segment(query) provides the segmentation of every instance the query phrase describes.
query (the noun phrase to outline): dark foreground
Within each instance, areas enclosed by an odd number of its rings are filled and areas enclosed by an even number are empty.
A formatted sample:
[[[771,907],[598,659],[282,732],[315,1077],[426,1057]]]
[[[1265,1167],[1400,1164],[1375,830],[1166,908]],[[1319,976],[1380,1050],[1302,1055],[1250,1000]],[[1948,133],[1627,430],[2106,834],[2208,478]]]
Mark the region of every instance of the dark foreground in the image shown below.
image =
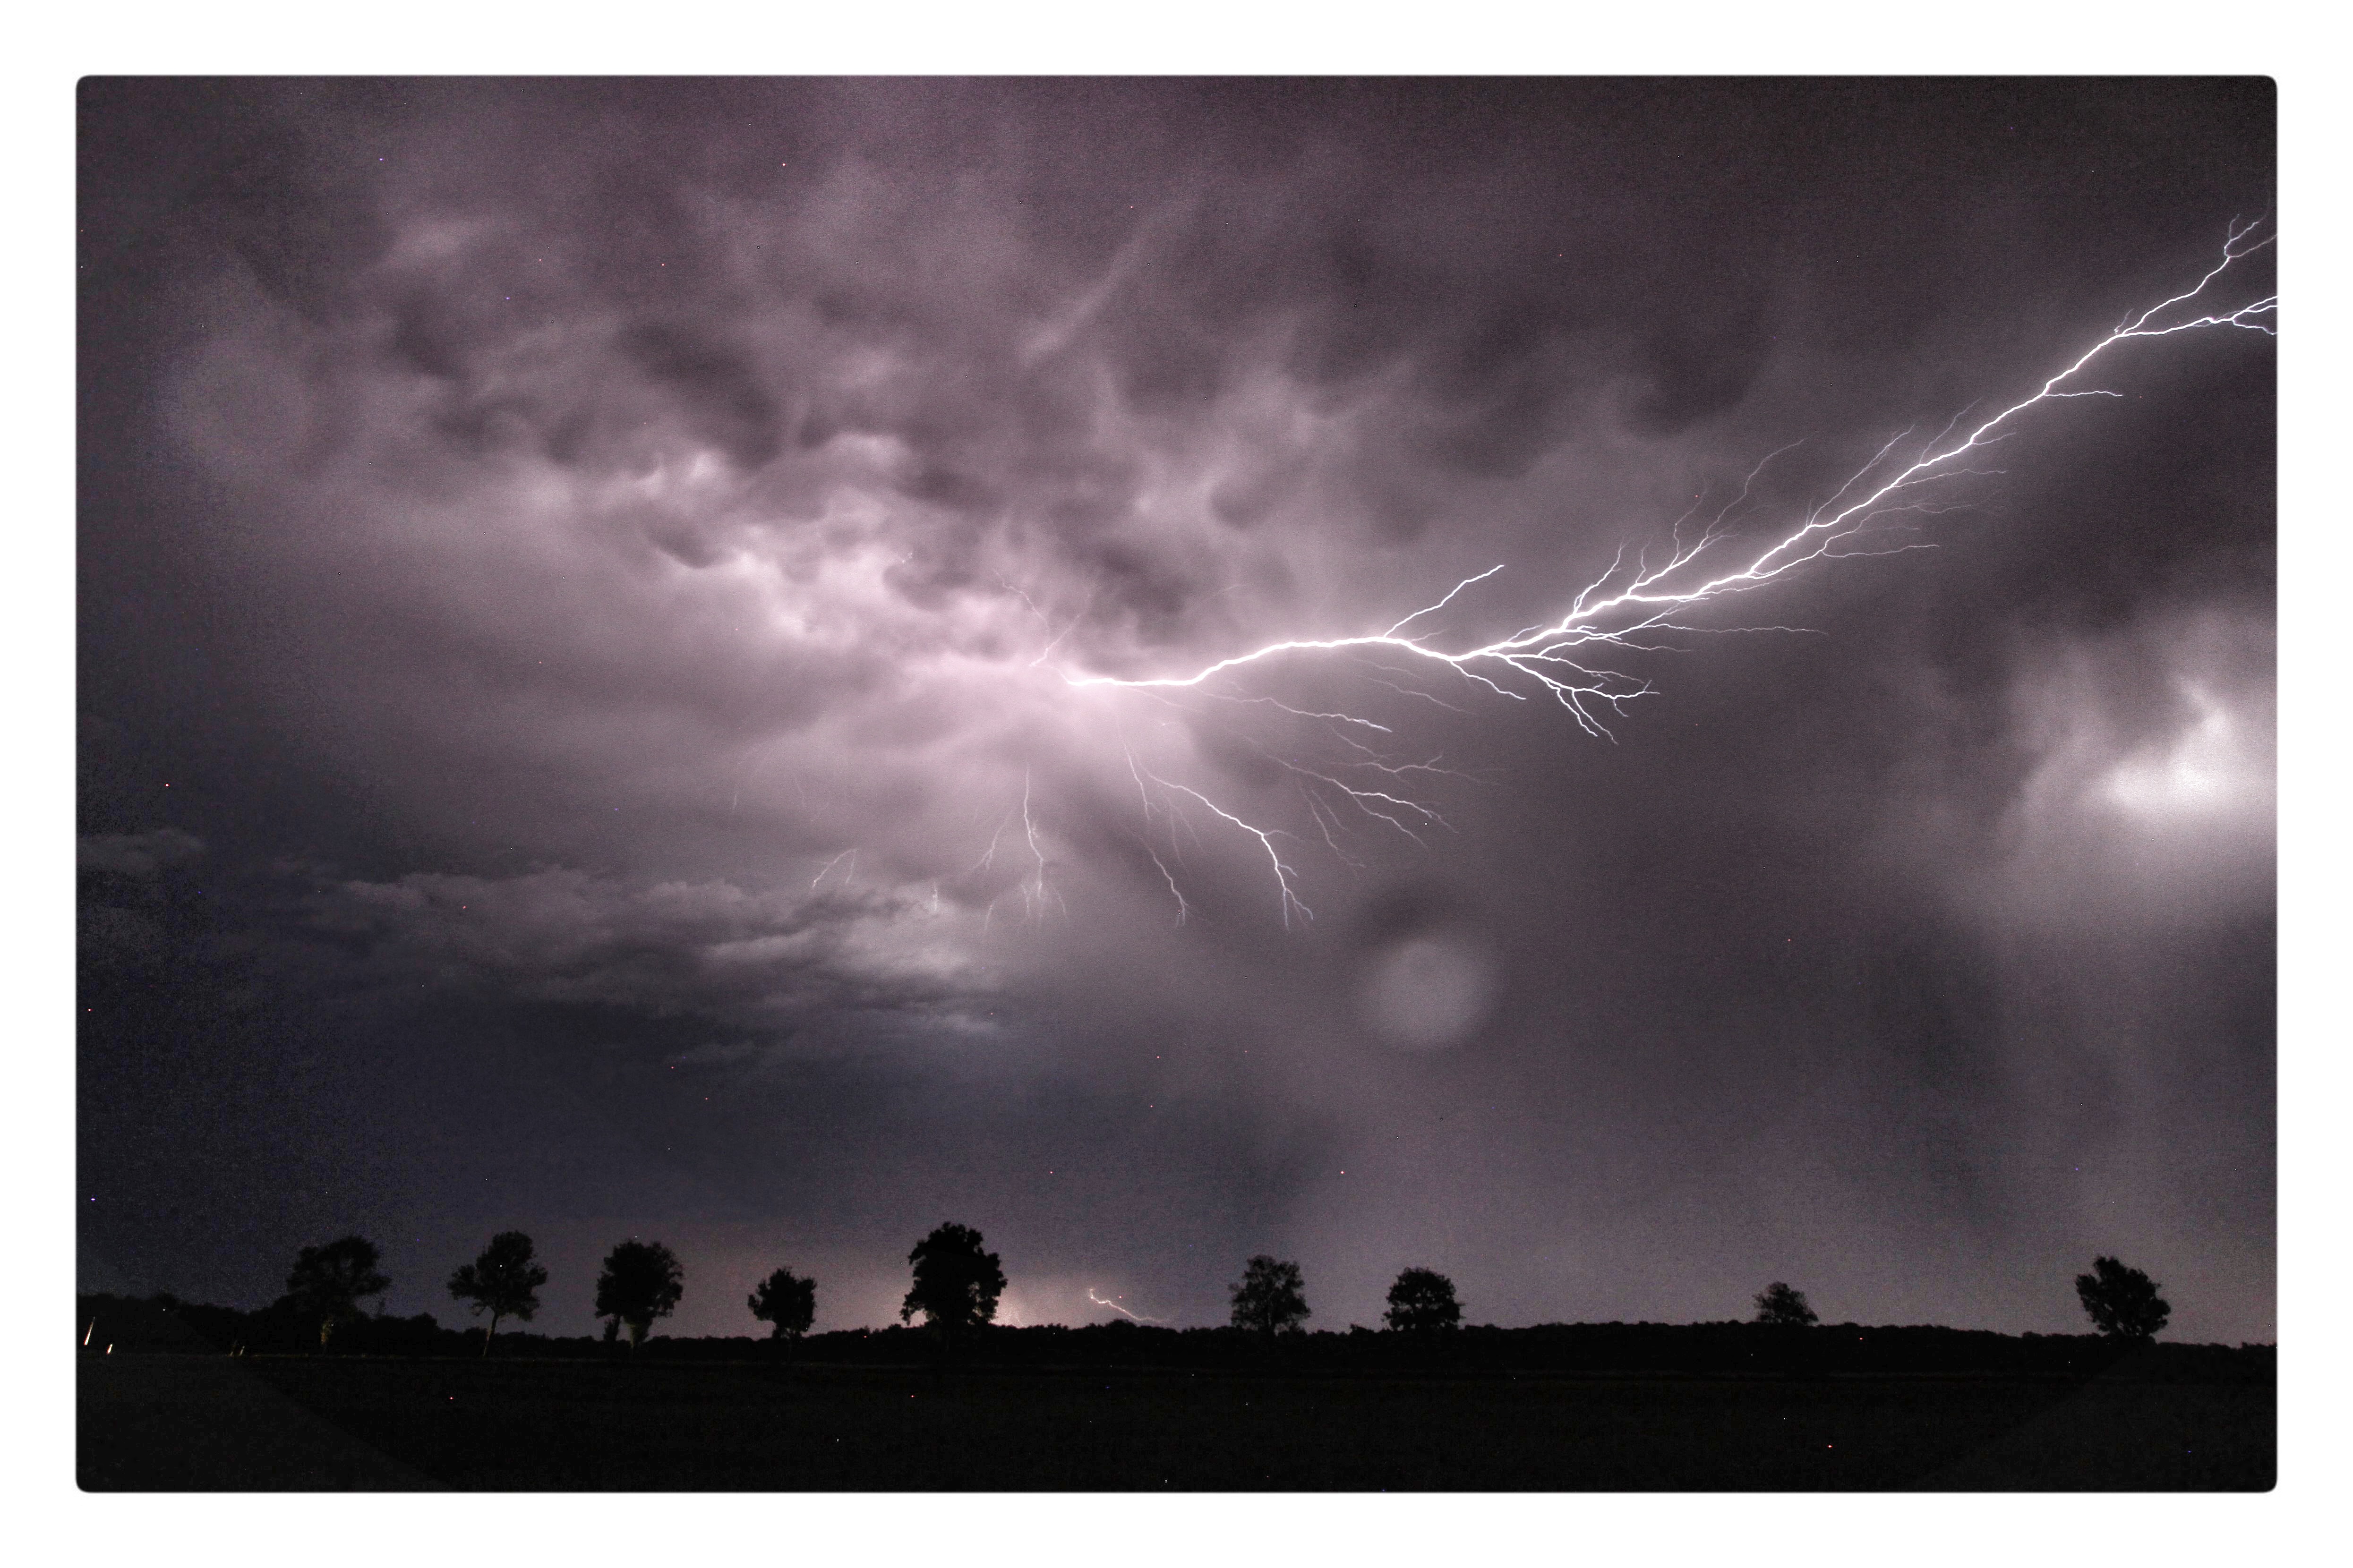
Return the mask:
[[[1946,1377],[1749,1378],[1499,1373],[1390,1375],[1168,1370],[932,1370],[739,1363],[122,1354],[79,1359],[79,1477],[90,1490],[329,1489],[1289,1490],[2237,1490],[2270,1489],[2275,1471],[2275,1388],[2270,1384]]]

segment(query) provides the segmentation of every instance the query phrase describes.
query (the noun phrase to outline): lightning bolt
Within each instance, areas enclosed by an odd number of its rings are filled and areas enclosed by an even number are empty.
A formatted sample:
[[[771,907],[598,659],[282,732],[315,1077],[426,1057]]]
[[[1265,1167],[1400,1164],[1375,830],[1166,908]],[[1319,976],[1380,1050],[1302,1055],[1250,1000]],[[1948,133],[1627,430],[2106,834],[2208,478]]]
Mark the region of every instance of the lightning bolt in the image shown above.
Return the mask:
[[[1271,864],[1280,894],[1280,909],[1286,930],[1294,910],[1305,921],[1313,921],[1313,910],[1297,898],[1292,880],[1299,873],[1282,860],[1272,841],[1281,829],[1262,829],[1225,810],[1198,790],[1163,779],[1145,769],[1142,774],[1166,789],[1187,795],[1218,816],[1255,837],[1264,849]]]
[[[1104,1299],[1099,1296],[1092,1288],[1089,1286],[1087,1293],[1090,1301],[1098,1306],[1118,1312],[1134,1321],[1140,1323],[1159,1323],[1165,1320],[1140,1315],[1119,1304],[1116,1300]]]
[[[855,858],[857,851],[854,846],[838,854],[822,867],[810,884],[811,891],[815,891],[821,881],[846,858],[850,861],[849,870],[844,873],[842,881],[845,886],[855,872]]]
[[[1176,925],[1182,926],[1189,915],[1189,907],[1174,876],[1155,850],[1147,843],[1145,847],[1156,868],[1160,870],[1176,903]]]
[[[1048,888],[1046,879],[1048,863],[1039,842],[1031,807],[1031,774],[1025,769],[1021,812],[1027,840],[1035,862],[1035,872],[1024,888],[1024,900],[1034,922],[1042,921],[1044,908],[1050,899],[1067,914],[1067,906],[1063,904],[1059,892]]]
[[[1895,552],[1836,549],[1894,511],[1942,510],[1916,493],[1947,479],[1980,471],[1958,466],[1961,459],[2006,437],[2005,427],[2042,403],[2072,398],[2123,395],[2109,390],[2067,388],[2093,363],[2123,342],[2216,327],[2235,327],[2275,335],[2265,319],[2276,310],[2276,295],[2186,320],[2164,321],[2168,313],[2198,299],[2235,263],[2273,243],[2273,237],[2252,238],[2256,225],[2232,224],[2221,259],[2192,286],[2126,319],[2026,396],[1952,438],[1958,418],[1907,461],[1890,463],[1911,432],[1897,435],[1824,502],[1742,564],[1706,576],[1702,566],[1726,535],[1714,524],[1688,545],[1677,538],[1664,564],[1650,568],[1640,556],[1621,586],[1610,587],[1624,565],[1623,553],[1555,620],[1488,643],[1451,652],[1405,630],[1411,623],[1441,610],[1464,590],[1504,571],[1502,563],[1460,581],[1437,600],[1401,617],[1384,631],[1328,638],[1286,638],[1219,659],[1188,674],[1132,679],[1058,671],[1074,688],[1194,689],[1218,676],[1290,653],[1379,649],[1428,661],[1516,701],[1527,695],[1500,683],[1508,672],[1529,679],[1560,702],[1589,733],[1608,734],[1595,708],[1622,712],[1622,704],[1651,689],[1623,672],[1586,667],[1567,655],[1594,644],[1640,652],[1658,649],[1632,639],[1646,631],[1703,631],[1670,619],[1677,612],[1762,586],[1815,561]]]
[[[2022,397],[1970,425],[1965,409],[1932,438],[1915,443],[1909,428],[1890,438],[1833,492],[1745,554],[1731,542],[1730,519],[1784,447],[1757,462],[1732,499],[1688,541],[1689,512],[1675,523],[1662,563],[1621,546],[1609,566],[1551,620],[1476,646],[1449,647],[1440,631],[1409,630],[1506,569],[1500,563],[1458,581],[1441,595],[1377,630],[1334,637],[1283,637],[1185,672],[1129,679],[1049,667],[1071,688],[1127,689],[1268,707],[1321,725],[1362,758],[1329,766],[1376,768],[1399,784],[1408,773],[1450,773],[1435,763],[1393,764],[1347,731],[1391,735],[1391,729],[1354,714],[1296,708],[1268,696],[1210,689],[1208,684],[1291,655],[1333,655],[1409,679],[1423,674],[1452,675],[1490,695],[1521,702],[1538,693],[1550,697],[1589,735],[1612,739],[1608,721],[1652,689],[1647,681],[1596,660],[1593,654],[1680,651],[1652,634],[1810,631],[1800,626],[1704,626],[1678,617],[1735,595],[1754,592],[1815,563],[1935,547],[1922,542],[1885,543],[1873,535],[1901,516],[1930,517],[1963,504],[1948,496],[1953,481],[1993,472],[1969,461],[2011,436],[2032,410],[2052,402],[2123,395],[2078,384],[2094,363],[2126,343],[2221,327],[2274,335],[2275,293],[2229,308],[2208,302],[2209,291],[2240,262],[2272,245],[2275,237],[2233,220],[2219,258],[2192,285],[2123,320]],[[1434,808],[1399,794],[1358,785],[1259,749],[1293,779],[1324,840],[1336,853],[1340,799],[1421,845],[1417,827],[1447,825]],[[1248,821],[1198,790],[1145,769],[1126,752],[1148,827],[1155,806],[1147,780],[1161,789],[1173,848],[1184,795],[1260,844],[1273,872],[1282,923],[1314,919],[1274,839],[1291,835]],[[1358,679],[1463,712],[1428,691],[1369,675]],[[1180,926],[1190,910],[1166,861],[1145,846],[1176,900]]]

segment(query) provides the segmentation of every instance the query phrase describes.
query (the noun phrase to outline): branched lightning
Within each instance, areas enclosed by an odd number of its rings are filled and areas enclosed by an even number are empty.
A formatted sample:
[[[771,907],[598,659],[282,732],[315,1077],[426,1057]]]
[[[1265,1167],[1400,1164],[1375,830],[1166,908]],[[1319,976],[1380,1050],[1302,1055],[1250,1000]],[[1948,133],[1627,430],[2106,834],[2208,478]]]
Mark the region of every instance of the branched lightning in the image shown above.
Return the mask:
[[[1189,914],[1189,907],[1173,874],[1154,849],[1147,843],[1145,847],[1156,868],[1160,870],[1176,903],[1177,909],[1175,924],[1182,927]]]
[[[2200,298],[2233,263],[2272,243],[2272,237],[2252,239],[2255,225],[2232,226],[2221,258],[2195,285],[2126,320],[2027,395],[1951,439],[1957,418],[1911,458],[1888,467],[1911,433],[1898,434],[1828,500],[1810,509],[1797,524],[1734,569],[1699,577],[1703,563],[1726,536],[1718,521],[1688,544],[1677,533],[1665,563],[1651,568],[1641,554],[1622,584],[1612,588],[1624,565],[1623,552],[1554,620],[1476,647],[1450,651],[1404,631],[1411,623],[1446,607],[1461,591],[1503,571],[1501,564],[1461,580],[1436,601],[1398,618],[1385,631],[1329,638],[1284,638],[1216,661],[1190,674],[1136,679],[1062,673],[1073,687],[1197,689],[1215,677],[1289,653],[1380,648],[1440,665],[1501,696],[1524,700],[1525,694],[1501,683],[1511,675],[1524,677],[1559,701],[1590,734],[1608,734],[1597,708],[1622,713],[1624,702],[1651,690],[1648,684],[1622,672],[1583,665],[1568,654],[1593,645],[1635,651],[1658,651],[1632,639],[1646,631],[1700,631],[1670,619],[1676,611],[1762,586],[1813,561],[1894,551],[1839,549],[1886,517],[1903,511],[1934,512],[1944,504],[1915,494],[1928,486],[1976,472],[1959,460],[2006,437],[2005,426],[2041,403],[2068,398],[2122,395],[2105,389],[2069,389],[2066,384],[2118,343],[2221,325],[2273,333],[2265,320],[2276,310],[2275,294],[2231,310],[2166,321],[2168,313]]]
[[[1147,770],[1139,770],[1143,775],[1166,789],[1187,795],[1222,819],[1255,837],[1267,853],[1278,885],[1282,917],[1287,929],[1294,910],[1303,919],[1313,921],[1313,912],[1296,895],[1292,880],[1298,873],[1282,860],[1272,840],[1282,830],[1261,828],[1227,811],[1198,790],[1163,779]]]
[[[1378,802],[1396,810],[1416,814],[1426,822],[1451,828],[1435,809],[1410,799],[1381,791],[1358,789],[1327,774],[1277,758],[1278,764],[1300,778],[1322,783],[1340,792],[1366,815],[1386,822],[1419,846],[1427,847],[1424,840],[1398,817],[1372,803]],[[1303,788],[1312,801],[1315,797]]]
[[[1354,715],[1337,712],[1324,712],[1295,708],[1270,697],[1236,697],[1224,694],[1203,692],[1204,696],[1239,704],[1261,704],[1273,707],[1294,717],[1338,722],[1370,730],[1385,734],[1394,732],[1390,728]]]
[[[1033,921],[1042,920],[1045,908],[1050,900],[1067,915],[1067,909],[1057,891],[1049,888],[1046,879],[1048,863],[1041,846],[1032,813],[1031,802],[1032,791],[1030,772],[1025,769],[1021,812],[1027,840],[1035,862],[1035,871],[1024,885],[1024,900]]]
[[[1396,730],[1358,714],[1296,706],[1262,692],[1229,689],[1246,672],[1288,655],[1339,656],[1356,679],[1460,713],[1470,710],[1420,688],[1420,677],[1456,677],[1482,693],[1515,701],[1548,695],[1589,735],[1612,739],[1609,722],[1653,688],[1606,657],[1676,652],[1675,635],[1812,631],[1797,626],[1709,626],[1703,608],[1731,595],[1757,591],[1814,563],[1936,547],[1905,536],[1928,519],[1964,504],[1951,490],[1957,481],[2000,472],[1972,460],[2010,437],[2033,408],[2063,400],[2122,396],[2109,388],[2079,384],[2092,366],[2123,344],[2211,328],[2234,328],[2274,335],[2275,293],[2231,308],[2207,302],[2210,289],[2239,262],[2271,245],[2274,237],[2233,221],[2218,260],[2189,287],[2123,320],[2022,397],[1974,422],[1966,409],[1925,441],[1907,429],[1892,437],[1827,497],[1761,540],[1747,515],[1760,478],[1789,447],[1768,453],[1750,469],[1731,499],[1694,529],[1699,502],[1673,523],[1658,564],[1651,550],[1619,548],[1609,565],[1549,620],[1466,647],[1432,620],[1468,591],[1504,572],[1500,563],[1468,576],[1380,630],[1331,637],[1288,637],[1215,660],[1189,672],[1133,678],[1074,672],[1049,662],[1085,613],[1073,617],[1034,659],[1072,688],[1141,690],[1161,701],[1264,707],[1302,721],[1354,756],[1312,762],[1243,742],[1288,775],[1324,845],[1344,863],[1345,818],[1384,824],[1419,847],[1429,827],[1451,827],[1435,807],[1404,794],[1419,775],[1468,776],[1429,761],[1401,762],[1377,750]],[[1177,830],[1203,842],[1186,799],[1258,842],[1272,870],[1283,924],[1314,918],[1275,839],[1297,836],[1252,822],[1195,787],[1163,776],[1139,763],[1123,731],[1120,741],[1149,835],[1160,829],[1178,867],[1185,864]],[[1026,773],[1019,813],[1036,868],[1022,888],[1034,918],[1052,893]],[[1180,927],[1193,911],[1167,859],[1139,837],[1175,900]],[[1003,583],[1053,633],[1053,625],[1025,591]],[[976,868],[990,864],[1010,811]],[[1089,1291],[1096,1304],[1127,1311]]]

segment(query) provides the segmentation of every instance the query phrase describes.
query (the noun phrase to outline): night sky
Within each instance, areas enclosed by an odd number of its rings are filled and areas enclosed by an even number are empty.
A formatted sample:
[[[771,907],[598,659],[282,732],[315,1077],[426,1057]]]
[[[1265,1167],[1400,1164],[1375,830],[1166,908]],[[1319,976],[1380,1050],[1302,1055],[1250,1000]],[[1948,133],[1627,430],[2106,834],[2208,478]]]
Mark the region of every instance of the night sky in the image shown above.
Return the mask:
[[[2049,400],[1818,560],[1578,660],[1621,676],[1581,716],[1510,670],[1495,685],[1395,647],[1292,651],[1181,688],[1073,683],[1187,677],[1272,642],[1378,634],[1501,563],[1404,633],[1451,652],[1511,636],[1697,541],[1736,571],[1868,468],[2025,398],[2120,322],[2193,285],[2274,203],[2274,94],[2267,81],[91,81],[79,93],[78,1146],[80,1285],[264,1305],[300,1247],[358,1230],[382,1246],[393,1311],[463,1319],[441,1283],[498,1229],[529,1231],[553,1272],[537,1329],[588,1333],[596,1261],[627,1235],[670,1244],[687,1268],[673,1332],[758,1333],[744,1296],[779,1264],[818,1278],[818,1330],[892,1321],[915,1238],[948,1218],[980,1228],[1010,1279],[1001,1320],[1215,1321],[1250,1253],[1298,1259],[1316,1329],[1373,1323],[1400,1268],[1450,1274],[1473,1322],[1725,1319],[1785,1279],[1828,1321],[2083,1331],[2072,1276],[2109,1252],[2163,1281],[2179,1340],[2274,1339],[2274,340],[2229,325],[2120,344]],[[2199,299],[2226,311],[2272,292],[2271,251],[2251,250]]]

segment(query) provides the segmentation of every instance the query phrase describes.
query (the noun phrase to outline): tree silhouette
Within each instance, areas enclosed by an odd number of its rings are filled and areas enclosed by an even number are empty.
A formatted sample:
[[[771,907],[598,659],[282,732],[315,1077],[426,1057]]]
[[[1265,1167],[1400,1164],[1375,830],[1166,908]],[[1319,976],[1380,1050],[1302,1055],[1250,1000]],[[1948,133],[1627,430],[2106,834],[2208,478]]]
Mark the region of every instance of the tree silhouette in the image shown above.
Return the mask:
[[[1794,1289],[1785,1282],[1775,1281],[1754,1298],[1757,1310],[1754,1322],[1784,1326],[1805,1326],[1819,1321],[1817,1315],[1810,1308],[1803,1292]]]
[[[1295,1262],[1280,1261],[1268,1255],[1255,1255],[1247,1261],[1243,1279],[1231,1287],[1231,1324],[1236,1327],[1251,1330],[1270,1338],[1280,1332],[1295,1330],[1311,1313],[1303,1299],[1301,1269]]]
[[[2168,1324],[2170,1307],[2158,1293],[2161,1288],[2144,1272],[2127,1267],[2113,1257],[2097,1257],[2092,1273],[2076,1276],[2075,1287],[2083,1306],[2102,1335],[2119,1342],[2149,1341]]]
[[[771,1323],[773,1338],[797,1339],[809,1329],[814,1320],[815,1279],[796,1276],[788,1268],[779,1268],[759,1284],[747,1302],[754,1318]]]
[[[538,1309],[537,1289],[548,1280],[547,1270],[533,1260],[533,1244],[526,1234],[512,1231],[497,1234],[474,1262],[460,1266],[448,1279],[448,1288],[453,1299],[470,1302],[474,1315],[491,1314],[482,1352],[486,1358],[501,1318],[511,1316],[528,1322]]]
[[[617,1245],[606,1259],[597,1282],[595,1312],[627,1327],[632,1349],[641,1344],[655,1320],[672,1311],[682,1296],[682,1268],[672,1253],[659,1243],[640,1243],[631,1238]],[[608,1341],[616,1337],[610,1327],[606,1334]]]
[[[946,1336],[992,1321],[1006,1282],[997,1256],[983,1250],[980,1232],[953,1222],[941,1224],[908,1254],[913,1278],[899,1315],[904,1323],[920,1311]]]
[[[1416,1331],[1457,1328],[1462,1315],[1453,1284],[1448,1277],[1424,1267],[1410,1267],[1400,1272],[1388,1293],[1388,1307],[1383,1317],[1386,1326],[1392,1331]]]
[[[354,1234],[320,1247],[302,1247],[287,1279],[287,1299],[303,1321],[319,1322],[321,1346],[327,1344],[337,1323],[360,1317],[357,1303],[362,1298],[378,1295],[388,1289],[389,1280],[376,1269],[380,1255],[374,1244]]]

